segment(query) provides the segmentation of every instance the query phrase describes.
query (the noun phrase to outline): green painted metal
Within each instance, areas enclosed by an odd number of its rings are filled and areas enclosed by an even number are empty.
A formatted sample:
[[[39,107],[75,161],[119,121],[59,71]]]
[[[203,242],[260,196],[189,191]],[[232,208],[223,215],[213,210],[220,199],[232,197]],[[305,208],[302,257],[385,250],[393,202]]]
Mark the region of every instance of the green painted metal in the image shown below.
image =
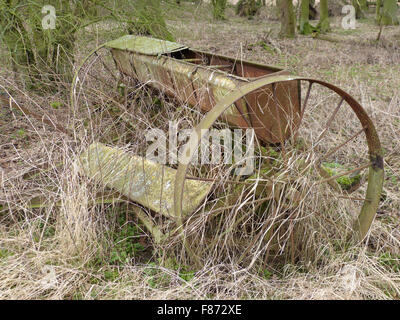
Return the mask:
[[[129,154],[119,149],[106,146],[100,143],[93,143],[81,154],[80,159],[83,171],[89,177],[105,186],[116,190],[133,201],[167,217],[175,219],[174,197],[174,183],[176,174],[176,170],[146,159],[142,157]],[[185,204],[180,211],[184,216],[189,214],[196,210],[210,191],[212,183],[203,181],[191,180],[186,183],[184,199]]]
[[[106,43],[106,47],[115,49],[124,50],[141,54],[155,56],[167,53],[170,53],[182,50],[188,48],[185,46],[174,42],[141,36],[130,35],[126,35],[122,37],[111,41]]]

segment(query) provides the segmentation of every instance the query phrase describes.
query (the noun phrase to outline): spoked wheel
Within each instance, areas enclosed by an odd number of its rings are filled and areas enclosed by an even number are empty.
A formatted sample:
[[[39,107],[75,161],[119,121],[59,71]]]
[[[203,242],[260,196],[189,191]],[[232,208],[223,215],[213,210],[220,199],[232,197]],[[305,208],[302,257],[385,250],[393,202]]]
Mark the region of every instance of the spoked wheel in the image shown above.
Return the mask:
[[[143,113],[147,113],[149,120],[157,119],[157,97],[153,97],[154,92],[150,91],[144,84],[139,84],[134,78],[125,76],[118,69],[109,48],[99,47],[86,57],[75,74],[71,94],[73,105],[74,129],[92,140],[108,143],[119,143],[126,144],[135,139],[137,133],[148,128],[148,123],[137,121]]]
[[[79,132],[84,132],[101,140],[106,139],[111,136],[116,136],[119,132],[115,117],[121,114],[128,106],[125,102],[125,91],[126,84],[122,82],[124,80],[116,70],[112,57],[106,49],[102,48],[98,48],[87,57],[79,68],[75,75],[72,87],[71,98],[73,105],[74,129]],[[100,131],[100,124],[102,129]]]
[[[131,144],[132,150],[135,154],[145,156],[147,145],[145,134],[150,129],[158,129],[168,134],[170,121],[175,125],[179,124],[180,129],[188,130],[201,120],[202,114],[194,107],[188,106],[187,102],[172,98],[166,95],[164,85],[153,80],[149,80],[150,83],[142,83],[133,77],[127,75],[120,71],[120,67],[114,58],[111,51],[105,45],[98,48],[88,55],[82,63],[75,74],[71,92],[71,100],[73,101],[74,129],[89,136],[89,140],[98,141],[111,144]],[[177,148],[183,144],[177,141]]]
[[[312,221],[323,220],[324,225],[316,231],[334,236],[335,232],[347,232],[346,240],[351,236],[358,241],[362,241],[366,236],[376,214],[382,190],[384,172],[381,146],[375,127],[365,111],[357,101],[344,91],[326,82],[306,78],[290,76],[272,76],[246,84],[229,94],[210,111],[195,128],[183,153],[184,157],[179,165],[175,185],[175,204],[176,216],[181,217],[179,223],[184,224],[186,218],[182,216],[183,189],[188,176],[193,174],[192,166],[189,161],[197,152],[208,129],[212,127],[230,106],[241,99],[250,100],[253,92],[266,95],[274,103],[275,111],[269,106],[271,112],[266,114],[276,122],[278,129],[272,132],[270,126],[265,127],[269,135],[275,137],[274,145],[259,141],[261,147],[254,157],[256,163],[261,163],[245,181],[233,178],[229,167],[220,167],[226,173],[219,173],[216,185],[223,184],[221,177],[226,177],[225,185],[233,186],[233,182],[228,180],[235,180],[237,186],[241,184],[252,191],[253,208],[262,203],[263,208],[262,217],[249,231],[253,236],[253,240],[247,239],[247,248],[242,250],[241,261],[253,252],[252,263],[260,254],[268,254],[272,244],[280,251],[289,243],[293,260],[295,253],[295,242],[303,242],[303,247],[308,245],[308,235],[314,231],[295,230],[295,226],[308,219]],[[277,96],[277,88],[289,82],[298,82],[298,88],[302,89],[302,96],[292,105],[299,106],[297,112],[289,112],[294,106],[283,105],[281,101],[291,104],[290,97],[283,99]],[[261,131],[263,110],[256,110],[263,107],[255,104],[249,109],[254,113],[249,115],[253,124],[257,123],[256,133]],[[348,229],[335,229],[335,225],[343,223],[343,220],[352,221]],[[244,208],[239,202],[235,202],[236,208]],[[243,200],[249,192],[242,191]],[[230,187],[230,193],[239,188]],[[230,214],[237,214],[234,209]],[[220,234],[226,234],[226,230]]]

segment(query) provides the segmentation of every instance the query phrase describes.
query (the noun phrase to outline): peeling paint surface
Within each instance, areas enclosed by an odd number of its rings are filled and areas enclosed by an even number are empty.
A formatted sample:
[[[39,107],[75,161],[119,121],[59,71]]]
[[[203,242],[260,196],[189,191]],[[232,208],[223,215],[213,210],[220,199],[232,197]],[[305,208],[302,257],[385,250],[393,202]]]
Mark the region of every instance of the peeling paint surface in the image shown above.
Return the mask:
[[[216,103],[233,90],[239,87],[242,83],[237,79],[228,77],[224,72],[217,70],[212,70],[211,68],[184,62],[164,56],[155,57],[113,49],[112,52],[119,69],[124,73],[137,79],[143,83],[148,83],[160,90],[176,97],[181,100],[194,106],[198,106],[204,112],[208,112]],[[223,117],[232,125],[243,127],[244,124],[242,116],[233,104]],[[244,114],[248,114],[244,103]]]
[[[174,190],[173,186],[175,182],[176,170],[154,162],[139,156],[131,155],[119,149],[108,147],[100,143],[93,143],[89,147],[80,157],[82,168],[85,174],[102,185],[116,190],[133,201],[138,203],[158,213],[171,218],[175,218],[174,197]],[[207,181],[192,180],[188,179],[185,184],[184,194],[183,217],[195,211],[200,205],[210,191],[212,183]]]
[[[121,50],[125,50],[142,54],[155,56],[160,54],[169,53],[187,48],[186,46],[173,42],[152,38],[140,36],[130,35],[126,35],[122,37],[111,41],[107,43],[107,47]]]
[[[160,90],[186,104],[190,104],[205,113],[210,111],[215,105],[225,97],[245,84],[260,78],[288,74],[287,72],[274,68],[240,60],[240,68],[238,72],[238,61],[230,58],[194,50],[180,45],[146,37],[125,36],[108,44],[119,69],[123,73]],[[300,117],[300,88],[298,82],[290,80],[275,87],[276,98],[273,98],[272,84],[249,94],[245,97],[231,106],[221,115],[221,119],[233,126],[244,129],[252,126],[255,130],[257,137],[266,142],[277,143],[289,136],[291,131],[297,127]]]

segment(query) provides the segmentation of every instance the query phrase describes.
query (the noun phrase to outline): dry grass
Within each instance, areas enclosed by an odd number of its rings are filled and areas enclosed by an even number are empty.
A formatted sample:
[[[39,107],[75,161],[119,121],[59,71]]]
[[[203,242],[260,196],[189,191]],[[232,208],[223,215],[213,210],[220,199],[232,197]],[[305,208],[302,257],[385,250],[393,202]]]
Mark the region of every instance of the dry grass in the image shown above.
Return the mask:
[[[234,17],[229,13],[230,22],[213,22],[207,15],[207,9],[201,8],[178,12],[171,24],[179,41],[203,49],[286,68],[297,74],[323,79],[341,87],[359,100],[373,120],[385,150],[385,194],[367,241],[358,247],[346,242],[352,221],[359,208],[357,202],[339,199],[326,187],[309,193],[297,209],[290,211],[296,218],[290,224],[281,198],[274,203],[277,214],[281,214],[283,219],[279,256],[274,259],[264,259],[268,246],[263,237],[255,237],[267,230],[259,226],[262,221],[272,226],[270,208],[257,212],[251,204],[241,207],[245,196],[233,207],[223,211],[216,220],[210,216],[210,203],[199,210],[185,230],[189,240],[202,260],[202,267],[195,267],[178,240],[173,238],[162,246],[155,245],[126,202],[94,205],[103,189],[82,176],[75,158],[94,140],[121,146],[138,154],[144,147],[142,132],[149,127],[165,128],[168,120],[179,119],[182,128],[191,128],[202,116],[183,103],[178,109],[161,95],[156,96],[164,105],[161,113],[153,92],[133,89],[132,94],[139,94],[135,103],[128,106],[121,103],[119,111],[111,110],[109,99],[114,90],[90,83],[104,94],[80,97],[80,112],[71,117],[63,95],[43,96],[28,93],[14,80],[0,71],[0,87],[10,90],[18,103],[33,106],[66,124],[74,134],[70,137],[14,109],[1,107],[1,144],[0,201],[8,206],[0,211],[0,298],[7,299],[257,299],[397,299],[400,293],[399,230],[400,147],[399,78],[398,29],[387,28],[379,45],[370,44],[379,30],[368,21],[363,22],[357,32],[346,34],[339,27],[339,20],[334,22],[333,34],[347,40],[336,43],[301,37],[294,40],[276,39],[277,21],[265,20],[266,13],[252,21]],[[320,131],[329,112],[328,103],[334,101],[328,92],[320,89],[313,93],[313,102],[302,135],[312,137]],[[321,152],[325,151],[357,130],[353,114],[347,110],[340,112]],[[365,141],[360,138],[347,145],[333,161],[354,165],[366,158]],[[206,167],[211,178],[218,172],[221,182],[211,203],[230,193],[229,184],[222,183],[227,177],[227,167]],[[109,38],[110,34],[103,35],[96,28],[92,34],[86,33],[76,57],[83,57],[100,38]],[[299,175],[295,180],[303,190],[312,186],[312,176]],[[298,170],[294,157],[284,170],[293,176]],[[104,77],[112,82],[110,75],[93,66],[97,76]],[[33,208],[32,197],[46,204],[40,208]],[[57,110],[49,106],[60,99],[63,103]],[[216,241],[209,251],[203,250],[212,239]],[[241,260],[242,252],[246,252],[246,260]],[[233,232],[223,234],[230,226]],[[162,218],[152,215],[159,223]],[[315,211],[324,213],[316,216]],[[267,47],[256,43],[263,42]]]

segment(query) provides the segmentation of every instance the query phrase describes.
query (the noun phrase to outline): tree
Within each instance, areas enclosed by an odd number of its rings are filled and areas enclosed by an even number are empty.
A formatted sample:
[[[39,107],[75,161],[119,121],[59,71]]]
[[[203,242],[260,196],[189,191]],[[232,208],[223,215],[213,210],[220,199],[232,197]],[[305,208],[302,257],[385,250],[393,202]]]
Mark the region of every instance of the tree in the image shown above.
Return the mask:
[[[315,20],[317,16],[317,11],[315,7],[315,0],[309,0],[309,10],[310,14],[309,17],[311,20]]]
[[[325,33],[330,31],[330,24],[328,12],[328,0],[321,0],[320,3],[320,20],[317,27],[318,28],[320,29],[320,32]]]
[[[358,19],[363,18],[365,17],[365,13],[368,9],[367,0],[352,0],[352,4],[354,7],[356,11],[356,18]]]
[[[216,20],[225,20],[225,11],[227,3],[227,0],[212,0],[213,11],[213,15]]]
[[[399,20],[397,15],[398,11],[398,9],[397,0],[377,0],[376,13],[376,20],[378,24],[383,25],[397,25],[399,24]]]
[[[250,18],[254,16],[262,5],[262,1],[258,0],[239,0],[237,4],[236,5],[236,13],[240,16],[245,16]]]
[[[310,0],[301,0],[300,9],[300,16],[299,29],[301,34],[310,34],[314,28],[310,25],[309,21],[310,11]]]
[[[108,7],[109,0],[30,0],[29,5],[21,5],[20,0],[0,0],[0,42],[5,44],[12,62],[14,71],[19,74],[26,85],[30,88],[35,90],[44,89],[55,90],[60,84],[68,87],[72,79],[74,59],[74,53],[77,31],[86,26],[105,19],[113,19],[120,22],[132,21],[127,24],[131,33],[141,33],[168,40],[174,39],[167,29],[160,10],[159,0],[139,0],[135,1],[133,10],[119,9],[112,7]],[[96,9],[101,6],[104,10],[102,15],[98,16]],[[55,23],[46,28],[46,23],[51,20]]]
[[[3,18],[0,22],[1,29],[0,40],[5,43],[12,61],[14,71],[18,72],[27,86],[33,89],[53,89],[55,83],[63,83],[68,85],[72,78],[73,55],[75,40],[75,35],[82,21],[83,16],[90,12],[90,0],[79,1],[59,0],[48,0],[45,7],[42,1],[30,1],[29,5],[21,6],[18,0],[0,0],[0,14]]]
[[[375,22],[379,25],[381,25],[381,21],[382,17],[381,13],[381,9],[383,2],[383,0],[376,0],[376,13]]]
[[[295,30],[296,20],[293,8],[293,5],[292,0],[277,0],[279,12],[280,12],[280,17],[281,25],[280,36],[282,37],[286,37],[293,38],[295,35]]]

